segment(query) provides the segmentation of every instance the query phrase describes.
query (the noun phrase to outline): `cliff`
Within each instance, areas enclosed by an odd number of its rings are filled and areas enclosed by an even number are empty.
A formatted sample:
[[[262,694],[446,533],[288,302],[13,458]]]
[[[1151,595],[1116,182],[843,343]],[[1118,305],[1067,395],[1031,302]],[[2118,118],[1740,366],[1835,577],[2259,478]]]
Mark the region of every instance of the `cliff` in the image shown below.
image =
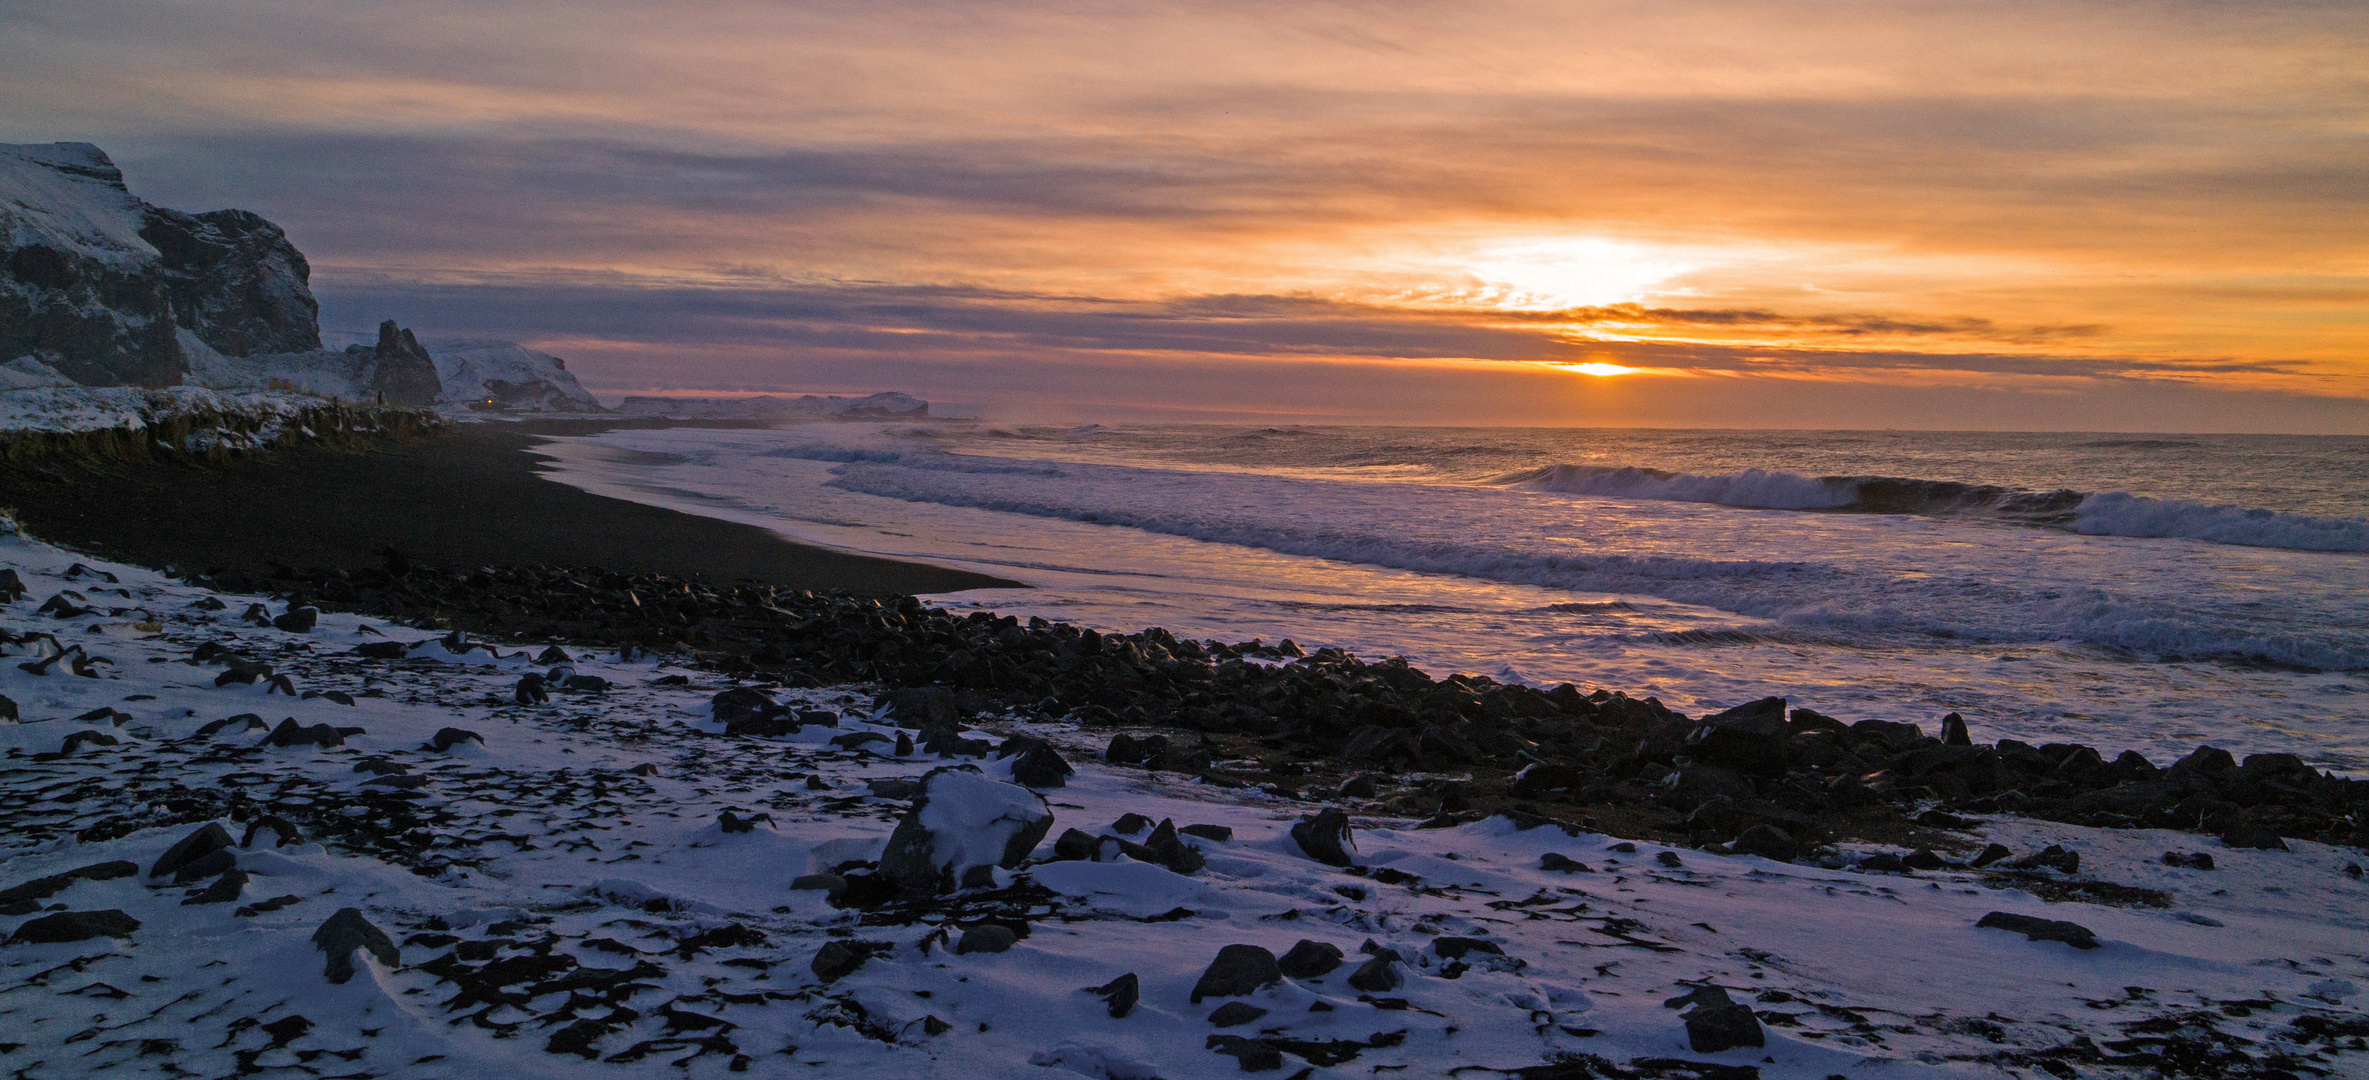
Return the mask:
[[[99,148],[82,142],[0,146],[0,362],[26,358],[82,385],[170,386],[184,382],[191,366],[184,333],[223,357],[318,350],[317,305],[309,289],[309,265],[279,227],[255,214],[233,209],[194,214],[154,207],[130,194],[120,171]]]

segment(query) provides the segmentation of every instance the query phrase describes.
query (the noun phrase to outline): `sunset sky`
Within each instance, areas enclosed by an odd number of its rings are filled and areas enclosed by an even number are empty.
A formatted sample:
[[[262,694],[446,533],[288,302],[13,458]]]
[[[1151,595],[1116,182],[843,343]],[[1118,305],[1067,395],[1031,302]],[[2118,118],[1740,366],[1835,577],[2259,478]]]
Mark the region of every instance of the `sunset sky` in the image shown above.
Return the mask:
[[[560,354],[594,389],[903,390],[1016,418],[2369,432],[2369,5],[2358,3],[945,4],[0,0],[0,142],[93,141],[111,152],[143,198],[188,210],[241,206],[279,221],[311,259],[327,329],[395,318],[427,335],[512,337]]]

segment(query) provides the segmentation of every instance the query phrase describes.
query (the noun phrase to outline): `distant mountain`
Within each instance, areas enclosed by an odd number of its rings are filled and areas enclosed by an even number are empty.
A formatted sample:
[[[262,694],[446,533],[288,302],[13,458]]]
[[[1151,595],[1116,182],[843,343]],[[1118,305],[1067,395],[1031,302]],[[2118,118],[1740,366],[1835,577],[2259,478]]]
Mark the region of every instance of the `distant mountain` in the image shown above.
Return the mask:
[[[722,418],[776,420],[821,419],[868,420],[928,419],[929,403],[901,392],[883,392],[861,397],[759,395],[727,398],[693,397],[627,396],[616,410],[627,415],[677,418]]]
[[[190,368],[190,341],[228,358],[318,350],[317,304],[309,289],[309,265],[276,224],[240,209],[191,214],[150,205],[130,194],[120,171],[98,147],[84,143],[0,145],[0,363],[26,358],[82,385],[166,386],[183,382]]]

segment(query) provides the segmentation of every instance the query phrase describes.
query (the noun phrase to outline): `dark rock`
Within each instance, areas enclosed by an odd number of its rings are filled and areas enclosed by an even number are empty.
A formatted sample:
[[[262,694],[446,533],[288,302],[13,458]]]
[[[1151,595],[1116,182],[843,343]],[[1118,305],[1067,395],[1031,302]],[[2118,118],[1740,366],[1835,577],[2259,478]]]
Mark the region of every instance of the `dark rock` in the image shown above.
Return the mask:
[[[1800,845],[1785,831],[1768,824],[1760,824],[1747,829],[1730,844],[1730,849],[1739,854],[1756,855],[1776,861],[1790,862],[1800,854]]]
[[[1031,788],[1052,788],[1064,786],[1068,776],[1074,773],[1074,768],[1047,743],[1037,742],[1015,759],[1012,765],[1012,774],[1014,781]]]
[[[1281,1049],[1266,1040],[1213,1034],[1207,1037],[1206,1047],[1222,1055],[1236,1057],[1242,1072],[1279,1071],[1283,1064]]]
[[[2221,842],[2228,848],[2285,851],[2290,849],[2275,830],[2257,826],[2242,826],[2223,833],[2220,837]]]
[[[1976,924],[1978,928],[1996,928],[2024,934],[2031,941],[2059,941],[2081,950],[2095,949],[2100,946],[2092,931],[2072,922],[2043,919],[2003,912],[1991,912],[1980,919]]]
[[[1585,864],[1558,853],[1550,852],[1541,856],[1540,870],[1563,873],[1593,873],[1592,869]]]
[[[1134,835],[1152,827],[1154,823],[1149,817],[1136,813],[1130,812],[1122,815],[1110,826],[1110,831],[1122,835]]]
[[[1348,984],[1353,988],[1366,993],[1380,993],[1397,989],[1402,983],[1402,977],[1394,966],[1398,959],[1394,955],[1375,955],[1358,967],[1348,978]]]
[[[273,846],[278,847],[305,843],[305,837],[296,825],[279,816],[266,814],[260,816],[248,824],[238,846],[243,849],[251,849],[260,835],[268,833],[274,837]]]
[[[1966,722],[1958,712],[1951,712],[1942,718],[1942,740],[1946,745],[1961,746],[1971,746],[1972,742]]]
[[[400,965],[400,951],[386,934],[367,920],[357,908],[338,909],[312,936],[311,942],[328,957],[323,975],[332,983],[341,984],[351,979],[356,971],[352,955],[356,949],[365,950],[382,964],[392,968]]]
[[[2040,853],[2017,858],[2008,864],[2011,868],[2028,870],[2041,868],[2052,869],[2068,875],[2078,873],[2080,861],[2078,853],[2067,850],[2058,845],[2050,845]]]
[[[4,695],[0,695],[0,722],[18,722],[21,718],[18,704],[12,699]]]
[[[104,881],[134,875],[139,871],[136,864],[121,860],[96,864],[41,878],[0,891],[0,906],[24,904],[44,899],[63,890],[78,880]]]
[[[1101,996],[1107,1005],[1108,1013],[1114,1019],[1125,1018],[1139,1001],[1139,980],[1135,973],[1125,973],[1104,986],[1087,988],[1086,991]]]
[[[816,954],[811,964],[811,969],[815,975],[826,983],[834,981],[860,968],[869,958],[869,953],[838,941],[832,941],[825,944]]]
[[[1283,975],[1274,954],[1261,947],[1245,944],[1233,944],[1224,947],[1196,983],[1191,994],[1191,1001],[1196,1004],[1208,997],[1232,997],[1245,996],[1281,981]]]
[[[438,730],[430,741],[424,744],[421,750],[429,752],[447,752],[463,743],[473,741],[483,747],[485,741],[482,735],[469,730],[453,727],[445,727]]]
[[[954,952],[959,955],[974,953],[1001,953],[1009,950],[1017,942],[1017,935],[1010,927],[993,923],[983,923],[966,929],[955,945]]]
[[[273,619],[273,625],[283,631],[293,633],[307,633],[314,629],[318,623],[319,613],[317,608],[291,606],[285,613]]]
[[[1229,1002],[1214,1010],[1207,1018],[1207,1022],[1216,1028],[1229,1028],[1253,1022],[1268,1014],[1268,1010],[1254,1006],[1244,1002]]]
[[[539,674],[530,672],[521,677],[514,690],[514,702],[523,705],[548,703],[549,695],[544,678]]]
[[[1059,861],[1081,861],[1094,860],[1099,852],[1102,841],[1097,837],[1074,828],[1069,828],[1055,840],[1054,858]]]
[[[1188,824],[1177,830],[1184,835],[1217,842],[1230,842],[1234,833],[1229,827],[1206,824]]]
[[[1278,968],[1282,975],[1296,979],[1307,979],[1321,977],[1336,969],[1343,963],[1344,954],[1340,947],[1303,938],[1277,960]]]
[[[1656,854],[1656,860],[1661,866],[1674,869],[1684,867],[1681,859],[1675,852],[1665,850]]]
[[[1349,851],[1355,847],[1347,814],[1338,808],[1328,808],[1312,817],[1295,823],[1289,833],[1297,845],[1312,858],[1327,865],[1346,868],[1355,864]]]
[[[1720,767],[1755,776],[1783,775],[1788,732],[1784,698],[1770,697],[1705,717],[1689,740],[1695,757]]]
[[[236,857],[231,849],[224,848],[209,852],[187,862],[172,873],[172,880],[177,884],[187,884],[193,881],[227,872],[236,865]]]
[[[2189,854],[2167,851],[2162,856],[2162,864],[2172,867],[2205,870],[2216,870],[2216,863],[2212,856],[2206,853],[2195,853]]]
[[[1371,773],[1360,773],[1346,780],[1338,790],[1339,797],[1346,799],[1372,799],[1378,797],[1380,790],[1379,780]]]
[[[909,733],[900,730],[897,734],[893,747],[894,754],[899,757],[905,757],[913,755],[915,751],[915,745]]]
[[[2230,752],[2205,744],[2165,769],[2174,780],[2208,779],[2237,769],[2237,764]]]
[[[846,877],[833,873],[816,873],[799,876],[792,881],[790,888],[795,891],[825,891],[827,898],[836,898],[846,891],[848,884]]]
[[[749,834],[755,831],[757,823],[761,821],[769,825],[774,824],[771,815],[761,813],[743,817],[728,809],[719,813],[718,824],[721,831],[727,834]]]
[[[2011,850],[2000,844],[1993,843],[1986,845],[1984,849],[1970,861],[1969,865],[1974,868],[1982,868],[2006,858],[2012,854]]]
[[[1718,1053],[1737,1048],[1765,1046],[1765,1034],[1753,1010],[1748,1006],[1732,1001],[1722,987],[1705,985],[1682,997],[1664,1003],[1669,1007],[1692,1006],[1683,1016],[1691,1049],[1698,1053]]]
[[[1183,844],[1172,821],[1164,818],[1142,844],[1143,851],[1154,861],[1177,873],[1189,875],[1203,868],[1206,860],[1199,852]]]
[[[794,712],[799,726],[814,726],[838,728],[840,719],[839,714],[828,710],[807,709]]]
[[[597,676],[572,674],[565,676],[559,683],[563,690],[580,693],[603,693],[612,688],[612,684],[607,680]]]
[[[1134,765],[1141,763],[1144,759],[1144,752],[1138,741],[1131,735],[1121,733],[1113,736],[1105,752],[1105,760],[1113,764]]]
[[[83,730],[70,733],[62,742],[59,754],[72,754],[75,750],[84,745],[111,746],[119,745],[119,741],[115,736],[94,730]]]
[[[96,911],[77,911],[57,912],[33,919],[19,926],[9,939],[10,943],[26,943],[37,944],[74,942],[102,936],[120,938],[128,937],[140,928],[141,923],[120,910],[111,909]]]
[[[1583,772],[1570,766],[1533,764],[1524,769],[1516,778],[1509,792],[1517,798],[1532,798],[1553,792],[1575,790],[1584,786],[1588,778]]]
[[[1911,871],[1935,871],[1948,868],[1950,864],[1928,848],[1917,848],[1902,860],[1904,864]]]
[[[925,821],[934,793],[949,792],[971,812],[979,811],[984,801],[997,815],[990,820],[963,821],[960,828],[977,829],[1003,824],[1013,828],[995,865],[1016,869],[1048,833],[1054,819],[1043,798],[1021,787],[992,779],[970,764],[936,768],[921,779],[911,808],[895,828],[880,859],[877,873],[898,881],[908,890],[943,892],[959,887],[965,875],[980,867],[957,864],[956,840],[936,835]]]
[[[1503,956],[1503,949],[1496,944],[1483,939],[1465,937],[1446,936],[1433,939],[1432,948],[1442,959],[1455,960],[1474,953]]]
[[[194,892],[181,902],[185,906],[236,902],[249,880],[247,872],[233,868],[225,871],[207,888]]]
[[[353,656],[375,659],[399,659],[407,655],[408,647],[405,643],[391,641],[363,643],[354,647],[351,652]]]
[[[432,358],[409,329],[400,329],[393,320],[382,322],[377,343],[371,354],[372,375],[363,392],[385,404],[409,407],[426,407],[434,405],[443,388]]]
[[[285,718],[263,740],[262,745],[282,748],[311,745],[321,748],[329,748],[343,745],[344,737],[337,728],[327,724],[316,724],[309,727],[300,725],[292,718]]]
[[[188,865],[216,852],[224,851],[232,846],[232,839],[227,830],[217,823],[208,823],[189,834],[166,850],[152,865],[148,877],[159,877],[176,873]]]
[[[1864,871],[1898,873],[1905,873],[1910,869],[1900,856],[1889,853],[1878,853],[1862,859],[1856,864],[1857,869]]]
[[[572,657],[564,650],[558,646],[554,645],[548,647],[535,657],[535,663],[542,665],[566,665],[572,663]]]

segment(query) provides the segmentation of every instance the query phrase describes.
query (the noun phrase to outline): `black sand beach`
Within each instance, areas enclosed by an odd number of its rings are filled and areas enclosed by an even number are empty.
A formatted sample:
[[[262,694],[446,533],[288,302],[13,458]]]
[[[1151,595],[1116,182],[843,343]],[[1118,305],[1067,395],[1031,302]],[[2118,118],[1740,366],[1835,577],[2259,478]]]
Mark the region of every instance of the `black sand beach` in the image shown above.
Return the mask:
[[[789,542],[765,530],[597,496],[541,478],[529,452],[542,434],[585,434],[605,423],[465,424],[432,436],[357,450],[287,449],[215,467],[162,463],[76,468],[0,470],[0,499],[35,536],[106,557],[150,565],[269,574],[277,563],[301,569],[340,570],[379,566],[389,545],[415,562],[457,566],[592,565],[623,572],[701,576],[717,582],[747,580],[784,587],[875,594],[932,593],[1017,584],[964,571],[850,554]]]

